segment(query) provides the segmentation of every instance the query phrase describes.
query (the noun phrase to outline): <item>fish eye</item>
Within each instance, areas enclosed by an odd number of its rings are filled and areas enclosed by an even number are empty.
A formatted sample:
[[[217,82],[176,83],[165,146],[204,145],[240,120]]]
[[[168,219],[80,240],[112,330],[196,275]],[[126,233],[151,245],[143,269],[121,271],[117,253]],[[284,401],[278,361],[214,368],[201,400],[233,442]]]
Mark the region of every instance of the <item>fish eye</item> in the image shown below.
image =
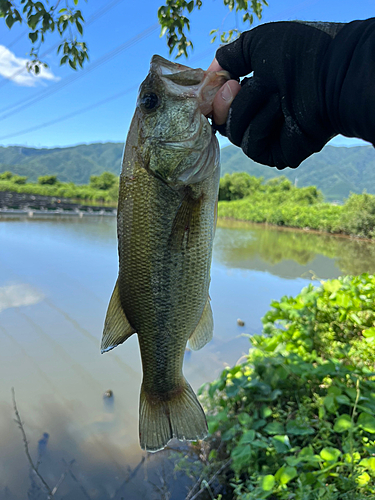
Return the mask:
[[[159,101],[158,96],[154,93],[146,93],[142,95],[140,99],[140,103],[143,108],[145,108],[145,110],[150,111],[157,107],[159,103]]]

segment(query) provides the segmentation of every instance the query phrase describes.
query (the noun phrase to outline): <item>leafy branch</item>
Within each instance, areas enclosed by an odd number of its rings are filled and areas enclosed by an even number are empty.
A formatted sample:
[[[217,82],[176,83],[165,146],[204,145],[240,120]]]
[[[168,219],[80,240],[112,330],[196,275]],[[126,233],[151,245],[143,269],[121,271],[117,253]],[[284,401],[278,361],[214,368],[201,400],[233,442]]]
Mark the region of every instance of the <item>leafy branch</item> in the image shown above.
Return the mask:
[[[5,18],[6,25],[11,29],[15,23],[25,23],[28,28],[28,36],[32,44],[30,54],[31,60],[27,65],[28,70],[36,74],[40,73],[41,67],[47,67],[46,63],[40,60],[39,51],[41,46],[45,41],[47,33],[52,33],[56,30],[63,39],[63,41],[58,48],[58,54],[62,49],[62,55],[60,61],[60,65],[67,64],[72,68],[83,67],[84,62],[89,59],[87,46],[85,42],[78,42],[77,36],[82,35],[84,19],[80,10],[75,8],[78,4],[79,0],[73,0],[74,6],[70,5],[70,0],[66,0],[66,7],[58,9],[61,0],[56,0],[55,4],[51,6],[40,1],[26,0],[20,0],[20,2],[13,0],[0,0],[0,17]]]
[[[176,58],[184,55],[188,58],[188,48],[193,48],[193,42],[188,38],[186,33],[190,31],[190,20],[186,15],[192,13],[194,9],[199,10],[202,6],[202,0],[167,0],[165,4],[158,9],[158,17],[161,28],[161,36],[166,36],[170,54],[176,51]],[[224,4],[229,10],[243,13],[242,20],[244,24],[248,23],[249,27],[254,23],[254,15],[259,19],[261,19],[263,7],[268,5],[267,0],[223,0]],[[209,33],[213,36],[211,41],[214,42],[219,35],[222,43],[228,43],[238,36],[241,32],[237,29],[232,29],[227,32],[222,32],[218,29],[214,29]]]

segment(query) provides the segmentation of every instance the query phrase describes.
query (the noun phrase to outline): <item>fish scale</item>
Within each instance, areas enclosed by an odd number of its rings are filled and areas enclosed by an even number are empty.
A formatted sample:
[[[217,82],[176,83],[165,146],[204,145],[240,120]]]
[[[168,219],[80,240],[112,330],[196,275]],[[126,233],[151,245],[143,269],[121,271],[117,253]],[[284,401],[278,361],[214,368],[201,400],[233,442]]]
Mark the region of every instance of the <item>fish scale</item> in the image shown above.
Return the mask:
[[[209,297],[210,271],[219,179],[218,144],[208,121],[199,110],[201,105],[207,109],[217,90],[230,76],[222,72],[209,73],[169,62],[154,55],[148,77],[141,85],[136,109],[127,138],[120,181],[118,219],[119,276],[107,311],[102,342],[102,353],[122,343],[134,333],[138,334],[143,370],[139,415],[140,443],[145,450],[156,451],[163,448],[171,438],[194,440],[202,438],[207,434],[207,426],[203,410],[182,372],[184,353],[188,339],[192,349],[201,349],[212,337],[213,323]]]

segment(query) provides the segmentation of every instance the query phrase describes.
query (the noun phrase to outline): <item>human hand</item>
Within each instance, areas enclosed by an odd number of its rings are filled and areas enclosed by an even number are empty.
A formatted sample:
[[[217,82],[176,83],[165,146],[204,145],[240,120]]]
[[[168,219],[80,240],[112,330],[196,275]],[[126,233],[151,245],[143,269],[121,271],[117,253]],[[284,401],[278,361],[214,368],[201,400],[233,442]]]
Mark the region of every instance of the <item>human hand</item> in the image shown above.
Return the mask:
[[[222,125],[226,122],[229,110],[233,100],[240,90],[241,86],[237,80],[228,80],[217,93],[213,102],[213,109],[212,116],[213,120],[216,125]],[[219,71],[223,70],[215,58],[214,58],[207,71]]]
[[[236,145],[241,147],[247,156],[258,162],[282,169],[288,166],[295,168],[306,158],[314,152],[319,151],[335,133],[325,111],[324,92],[324,83],[321,77],[320,70],[325,55],[332,41],[331,36],[321,30],[296,22],[276,22],[262,25],[242,34],[236,41],[218,49],[215,59],[209,68],[215,70],[224,68],[235,78],[247,75],[253,71],[253,76],[242,81],[240,86],[234,79],[227,82],[214,98],[214,122],[219,125],[226,122],[224,134]],[[228,99],[224,99],[224,90],[231,94]],[[228,102],[232,102],[228,114]]]

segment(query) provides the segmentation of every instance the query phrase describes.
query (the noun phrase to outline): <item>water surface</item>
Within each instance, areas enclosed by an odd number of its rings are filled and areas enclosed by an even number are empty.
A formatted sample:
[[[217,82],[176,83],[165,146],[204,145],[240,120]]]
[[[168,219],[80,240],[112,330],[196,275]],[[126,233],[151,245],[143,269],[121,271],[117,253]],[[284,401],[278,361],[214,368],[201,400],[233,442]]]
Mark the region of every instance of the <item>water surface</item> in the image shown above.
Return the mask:
[[[118,270],[115,219],[110,217],[70,218],[51,217],[37,220],[25,218],[0,220],[0,451],[0,499],[18,500],[46,498],[38,479],[30,472],[21,433],[14,421],[11,391],[13,386],[33,459],[37,462],[39,452],[41,473],[52,488],[63,478],[56,498],[93,499],[154,498],[153,481],[158,488],[164,483],[161,474],[170,475],[170,464],[163,461],[164,452],[153,455],[134,470],[145,454],[140,451],[138,443],[138,401],[141,378],[140,358],[136,335],[108,354],[100,355],[99,348],[103,322]],[[375,245],[368,242],[302,232],[282,231],[251,225],[219,221],[215,241],[210,292],[215,323],[214,340],[200,351],[187,353],[184,364],[185,376],[195,389],[218,376],[224,367],[236,363],[249,349],[249,340],[241,335],[261,332],[261,318],[269,308],[271,300],[298,293],[305,284],[349,273],[375,272]],[[184,491],[176,489],[173,498],[184,498]],[[102,398],[107,389],[114,391],[111,399]],[[245,327],[237,327],[237,317],[245,321]]]

